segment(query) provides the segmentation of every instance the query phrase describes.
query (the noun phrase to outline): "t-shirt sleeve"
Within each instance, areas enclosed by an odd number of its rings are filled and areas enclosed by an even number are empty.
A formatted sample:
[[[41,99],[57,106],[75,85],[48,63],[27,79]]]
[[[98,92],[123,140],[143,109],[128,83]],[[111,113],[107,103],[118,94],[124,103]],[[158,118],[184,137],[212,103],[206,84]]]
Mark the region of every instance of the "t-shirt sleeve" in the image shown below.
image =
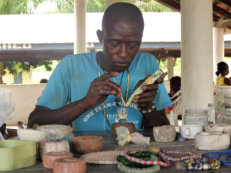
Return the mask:
[[[69,62],[67,57],[65,57],[57,66],[51,76],[46,86],[46,87],[41,96],[36,104],[36,105],[43,106],[47,107],[51,109],[57,109],[66,105],[70,98],[68,90],[70,90],[70,67]]]
[[[163,83],[162,84],[158,84],[158,88],[157,95],[154,101],[154,103],[156,107],[156,109],[159,110],[157,111],[162,110],[167,107],[172,106],[172,103],[170,99],[166,89]]]

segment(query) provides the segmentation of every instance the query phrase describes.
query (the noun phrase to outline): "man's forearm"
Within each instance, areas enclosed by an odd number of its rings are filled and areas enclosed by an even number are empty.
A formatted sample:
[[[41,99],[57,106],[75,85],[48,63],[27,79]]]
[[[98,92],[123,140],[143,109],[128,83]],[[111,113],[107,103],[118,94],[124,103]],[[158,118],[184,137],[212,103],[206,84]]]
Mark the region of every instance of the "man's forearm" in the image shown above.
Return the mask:
[[[33,127],[34,124],[42,125],[47,124],[63,124],[65,125],[70,123],[83,113],[89,109],[85,103],[81,100],[69,104],[61,108],[54,110],[49,109],[45,107],[37,106],[34,110],[30,115],[28,119],[28,127]]]
[[[165,114],[163,110],[159,111],[158,111],[155,109],[150,113],[143,114],[143,122],[144,128],[152,128],[156,126],[168,125],[170,124],[168,119]]]

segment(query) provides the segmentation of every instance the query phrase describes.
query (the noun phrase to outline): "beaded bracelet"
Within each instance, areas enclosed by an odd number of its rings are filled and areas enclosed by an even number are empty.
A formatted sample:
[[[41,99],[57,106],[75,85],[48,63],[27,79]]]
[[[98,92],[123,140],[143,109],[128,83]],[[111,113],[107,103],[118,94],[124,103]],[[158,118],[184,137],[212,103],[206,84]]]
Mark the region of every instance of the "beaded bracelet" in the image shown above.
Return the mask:
[[[167,163],[157,160],[146,160],[138,158],[124,154],[120,154],[122,155],[127,159],[130,161],[144,165],[159,165],[165,167],[169,167],[170,165],[171,164]]]
[[[155,108],[155,106],[153,102],[151,108],[147,109],[141,109],[138,107],[137,106],[138,112],[139,110],[142,114],[151,113]]]

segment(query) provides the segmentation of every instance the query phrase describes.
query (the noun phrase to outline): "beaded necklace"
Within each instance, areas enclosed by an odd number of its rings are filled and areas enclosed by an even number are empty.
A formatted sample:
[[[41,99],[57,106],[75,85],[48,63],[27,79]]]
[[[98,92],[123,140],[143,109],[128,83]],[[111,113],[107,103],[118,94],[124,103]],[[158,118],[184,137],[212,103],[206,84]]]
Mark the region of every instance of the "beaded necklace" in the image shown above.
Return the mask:
[[[231,158],[230,160],[231,156],[231,150],[225,150],[227,151],[223,151],[213,152],[203,153],[203,156],[207,158],[219,160],[223,165],[227,166],[231,166]]]
[[[194,159],[202,158],[202,154],[201,153],[187,152],[181,152],[173,150],[171,150],[161,149],[160,153],[159,154],[162,158],[163,160],[176,162],[177,161],[190,160],[188,159],[194,158],[192,159],[196,158]],[[181,157],[174,157],[171,155],[178,155]]]
[[[107,117],[105,108],[104,103],[103,101],[102,105],[104,116],[106,121],[110,128],[111,128],[111,125]],[[128,96],[129,82],[130,76],[129,75],[129,71],[127,71],[127,81],[126,96],[126,103],[127,101]],[[98,65],[99,63],[98,70],[98,76],[100,77],[101,76],[100,67],[100,59],[99,57],[99,61]],[[121,94],[121,98],[124,98],[122,96]],[[114,80],[115,82],[115,77]]]

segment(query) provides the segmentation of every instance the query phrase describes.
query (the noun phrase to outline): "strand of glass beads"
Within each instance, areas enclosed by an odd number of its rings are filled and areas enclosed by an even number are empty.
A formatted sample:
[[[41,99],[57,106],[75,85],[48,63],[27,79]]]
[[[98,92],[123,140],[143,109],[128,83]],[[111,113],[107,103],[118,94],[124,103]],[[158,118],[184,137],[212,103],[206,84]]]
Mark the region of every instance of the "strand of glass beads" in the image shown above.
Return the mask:
[[[219,160],[211,159],[209,159],[204,157],[199,159],[194,159],[186,160],[185,162],[185,166],[186,166],[188,170],[210,170],[219,169],[221,165],[221,164]]]
[[[162,158],[164,160],[176,162],[177,161],[190,160],[188,159],[194,158],[192,159],[202,158],[202,154],[198,153],[190,152],[183,152],[172,150],[161,149],[159,154]],[[179,157],[174,157],[171,155],[179,155]]]

